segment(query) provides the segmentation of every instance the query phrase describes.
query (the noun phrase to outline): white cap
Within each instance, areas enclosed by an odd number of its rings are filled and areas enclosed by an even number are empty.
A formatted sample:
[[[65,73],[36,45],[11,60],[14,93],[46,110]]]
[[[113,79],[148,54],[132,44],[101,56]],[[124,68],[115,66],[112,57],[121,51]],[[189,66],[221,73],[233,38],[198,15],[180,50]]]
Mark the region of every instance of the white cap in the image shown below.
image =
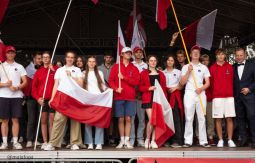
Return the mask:
[[[130,52],[132,53],[132,49],[129,47],[124,47],[121,51],[121,53]]]

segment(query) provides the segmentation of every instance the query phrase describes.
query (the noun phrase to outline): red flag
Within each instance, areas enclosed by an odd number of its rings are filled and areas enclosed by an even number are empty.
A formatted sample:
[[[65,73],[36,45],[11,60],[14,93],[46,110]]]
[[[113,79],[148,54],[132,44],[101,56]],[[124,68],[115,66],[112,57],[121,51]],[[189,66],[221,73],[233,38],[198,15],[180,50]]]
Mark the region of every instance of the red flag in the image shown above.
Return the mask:
[[[0,0],[0,24],[1,24],[6,11],[9,3],[9,0]]]
[[[98,0],[90,0],[96,5],[98,2]]]
[[[126,46],[123,34],[121,29],[120,22],[118,19],[118,35],[117,50],[117,57],[116,62],[118,63],[120,61],[120,57],[122,49],[125,47],[126,47]]]
[[[161,30],[164,30],[167,26],[167,12],[168,8],[172,5],[171,4],[169,0],[157,0],[156,15],[156,21],[158,24]]]
[[[125,30],[125,33],[128,40],[131,41],[133,35],[134,23],[137,19],[139,34],[140,32],[141,36],[145,43],[146,43],[147,39],[146,32],[145,34],[144,22],[142,18],[142,16],[139,8],[136,4],[136,0],[134,0],[134,3],[132,12],[131,12],[129,17],[127,26]],[[133,16],[136,15],[135,17]]]
[[[187,46],[187,47],[191,47],[195,45],[197,45],[204,48],[208,50],[210,50],[212,46],[214,30],[215,20],[217,12],[217,9],[215,10],[201,18],[202,19],[197,20],[188,26],[186,28],[183,35],[184,37],[185,42]]]
[[[5,50],[5,46],[1,39],[0,40],[0,62],[4,62],[6,59]]]

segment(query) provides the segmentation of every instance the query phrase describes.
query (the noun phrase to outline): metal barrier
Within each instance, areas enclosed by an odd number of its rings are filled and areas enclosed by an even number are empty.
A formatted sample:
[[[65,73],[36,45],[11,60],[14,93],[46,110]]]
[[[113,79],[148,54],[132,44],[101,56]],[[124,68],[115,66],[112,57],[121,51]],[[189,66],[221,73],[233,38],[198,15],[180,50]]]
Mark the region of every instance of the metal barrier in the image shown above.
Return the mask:
[[[137,158],[132,158],[127,162],[130,163],[136,163],[137,162]]]

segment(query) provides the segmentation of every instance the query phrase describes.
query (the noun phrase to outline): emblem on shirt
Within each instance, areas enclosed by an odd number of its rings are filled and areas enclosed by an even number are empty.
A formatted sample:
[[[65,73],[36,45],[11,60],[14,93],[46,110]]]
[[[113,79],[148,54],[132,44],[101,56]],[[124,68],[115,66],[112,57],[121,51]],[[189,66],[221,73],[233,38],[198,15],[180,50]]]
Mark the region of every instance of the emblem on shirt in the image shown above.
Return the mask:
[[[230,74],[229,70],[227,68],[226,73],[227,75]]]
[[[75,72],[75,70],[72,70],[72,72]]]
[[[175,76],[176,76],[176,74],[172,74]]]
[[[200,68],[198,71],[199,72],[201,72]]]
[[[13,70],[18,71],[18,69],[16,68]]]

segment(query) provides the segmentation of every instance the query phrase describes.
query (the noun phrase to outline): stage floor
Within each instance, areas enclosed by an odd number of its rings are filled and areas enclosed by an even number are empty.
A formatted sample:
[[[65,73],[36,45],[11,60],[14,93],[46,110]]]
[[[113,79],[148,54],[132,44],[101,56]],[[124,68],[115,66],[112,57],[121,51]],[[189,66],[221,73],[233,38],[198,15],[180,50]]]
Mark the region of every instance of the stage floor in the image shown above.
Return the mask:
[[[94,150],[90,150],[84,149],[76,151],[72,151],[68,149],[63,149],[52,151],[43,151],[39,150],[35,151],[31,148],[32,149],[16,150],[8,150],[0,152],[0,160],[7,159],[16,159],[22,157],[29,159],[86,159],[90,159],[94,158],[101,159],[111,159],[134,158],[144,157],[167,158],[255,158],[255,150],[248,147],[238,148],[227,148],[229,147],[221,148],[214,147],[208,148],[195,147],[189,148],[169,148],[163,147],[156,150],[146,150],[143,148],[136,148],[132,150],[122,149],[118,150],[113,147],[104,147],[104,149],[99,151]]]

